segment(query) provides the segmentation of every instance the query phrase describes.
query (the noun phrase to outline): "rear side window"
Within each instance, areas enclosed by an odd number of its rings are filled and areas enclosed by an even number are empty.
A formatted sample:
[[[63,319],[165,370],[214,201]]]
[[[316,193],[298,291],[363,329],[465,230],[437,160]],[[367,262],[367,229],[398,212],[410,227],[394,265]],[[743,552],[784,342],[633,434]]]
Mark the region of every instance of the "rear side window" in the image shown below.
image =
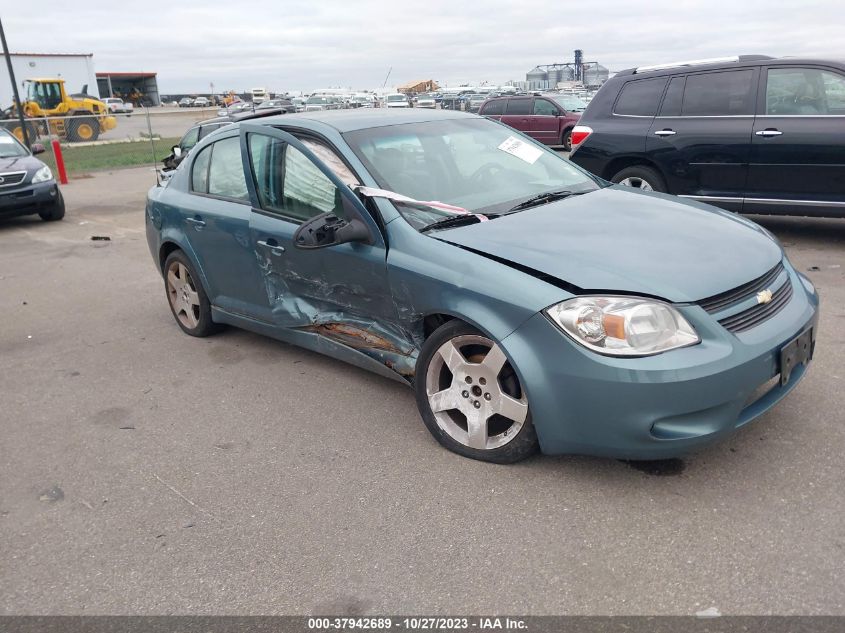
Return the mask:
[[[684,91],[685,77],[675,77],[671,79],[662,104],[660,112],[660,116],[680,116],[682,107],[682,103]]]
[[[754,113],[752,94],[752,82],[754,73],[751,69],[691,75],[687,77],[683,100],[682,116],[724,116],[749,115]]]
[[[208,146],[199,153],[193,163],[191,175],[191,190],[200,193],[207,193],[208,177],[208,170],[211,154],[211,146]]]
[[[657,78],[653,79],[627,82],[616,102],[614,113],[622,115],[643,116],[655,116],[665,86],[667,82],[667,78]]]
[[[481,114],[488,115],[500,115],[504,114],[505,109],[505,105],[507,100],[502,99],[500,100],[495,100],[485,103],[482,109]]]
[[[511,115],[529,115],[531,112],[531,99],[523,98],[515,98],[513,99],[509,99],[506,108],[506,114]]]
[[[238,137],[231,137],[214,143],[210,146],[211,154],[207,180],[207,193],[214,196],[245,201],[249,200],[241,157],[240,142]],[[203,154],[208,152],[204,149]],[[194,167],[196,171],[196,162]],[[194,188],[198,191],[202,190]]]

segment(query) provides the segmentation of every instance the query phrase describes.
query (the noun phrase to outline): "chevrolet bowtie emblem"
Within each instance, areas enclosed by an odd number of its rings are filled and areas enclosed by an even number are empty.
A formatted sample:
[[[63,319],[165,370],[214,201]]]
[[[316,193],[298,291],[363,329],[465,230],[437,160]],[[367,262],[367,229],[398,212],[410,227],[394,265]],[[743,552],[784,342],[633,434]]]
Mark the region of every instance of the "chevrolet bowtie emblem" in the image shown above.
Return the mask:
[[[766,304],[772,301],[773,297],[773,292],[769,289],[765,289],[765,290],[758,292],[756,296],[758,304]]]

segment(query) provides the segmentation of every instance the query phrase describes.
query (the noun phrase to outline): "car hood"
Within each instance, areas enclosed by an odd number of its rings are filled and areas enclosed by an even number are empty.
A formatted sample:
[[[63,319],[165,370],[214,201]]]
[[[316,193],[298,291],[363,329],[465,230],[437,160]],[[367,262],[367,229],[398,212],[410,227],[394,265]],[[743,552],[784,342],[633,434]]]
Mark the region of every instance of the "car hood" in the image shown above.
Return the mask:
[[[782,259],[781,247],[754,223],[710,206],[661,194],[642,193],[626,187],[614,186],[562,200],[489,221],[429,234],[444,241],[479,252],[498,260],[547,275],[586,291],[638,293],[677,302],[697,301],[736,287],[762,275]]]
[[[38,159],[29,155],[24,156],[5,158],[0,158],[0,173],[25,171],[29,172],[34,171],[42,167],[43,163]]]

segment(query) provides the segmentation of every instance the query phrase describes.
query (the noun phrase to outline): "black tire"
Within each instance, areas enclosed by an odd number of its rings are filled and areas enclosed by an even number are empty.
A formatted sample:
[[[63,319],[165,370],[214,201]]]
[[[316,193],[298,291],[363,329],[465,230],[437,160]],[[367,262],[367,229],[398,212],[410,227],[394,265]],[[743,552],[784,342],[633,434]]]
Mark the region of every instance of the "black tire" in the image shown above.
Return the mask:
[[[93,117],[83,117],[79,118],[71,118],[67,120],[67,137],[70,142],[86,142],[95,141],[99,138],[100,129],[98,121]]]
[[[513,463],[524,459],[537,452],[539,445],[527,403],[527,397],[522,390],[519,380],[509,361],[505,362],[496,380],[499,388],[515,398],[522,396],[527,412],[521,426],[512,438],[502,445],[495,448],[473,448],[455,439],[440,425],[430,404],[427,384],[429,371],[437,375],[437,365],[429,366],[440,356],[438,352],[443,345],[453,340],[458,341],[471,337],[483,338],[496,345],[495,341],[478,330],[459,320],[450,320],[433,332],[423,345],[416,364],[414,387],[417,404],[422,418],[427,428],[437,441],[446,448],[460,455],[478,460],[502,464]],[[488,385],[483,389],[490,389],[490,384],[481,380],[478,384]],[[493,416],[484,424],[493,423]],[[489,425],[484,434],[491,433]],[[472,345],[468,345],[465,349],[471,349]],[[451,374],[447,368],[446,373]]]
[[[654,169],[650,167],[642,165],[635,165],[637,166],[628,167],[616,173],[611,179],[611,181],[618,184],[624,181],[646,183],[650,189],[656,192],[666,192],[667,188],[661,175]],[[645,189],[645,187],[636,187],[638,188]]]
[[[188,257],[180,250],[174,250],[166,259],[163,267],[165,291],[170,308],[175,320],[183,332],[191,336],[204,337],[217,333],[221,328],[220,324],[214,323],[212,319],[210,303],[194,268]],[[195,309],[191,309],[193,318],[188,316],[186,304],[180,303],[181,292],[178,286],[173,288],[168,276],[174,266],[181,266],[183,271],[187,271],[187,280],[197,296],[198,302]],[[196,322],[192,327],[191,322]]]
[[[65,204],[60,190],[57,190],[57,196],[52,206],[39,212],[40,218],[45,221],[58,221],[65,217]]]
[[[3,126],[18,139],[21,143],[25,142],[22,131],[22,127],[18,121],[14,121]],[[25,125],[30,143],[33,143],[37,141],[39,137],[38,128],[31,122],[25,122]]]
[[[572,148],[571,135],[571,129],[569,129],[564,131],[562,135],[561,144],[565,150],[563,151],[571,152]]]

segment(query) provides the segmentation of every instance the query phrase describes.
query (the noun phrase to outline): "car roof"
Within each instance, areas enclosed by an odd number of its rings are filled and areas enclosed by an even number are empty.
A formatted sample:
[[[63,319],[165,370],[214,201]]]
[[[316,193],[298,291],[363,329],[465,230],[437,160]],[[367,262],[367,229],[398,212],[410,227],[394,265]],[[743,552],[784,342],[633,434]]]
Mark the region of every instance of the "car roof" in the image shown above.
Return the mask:
[[[615,77],[631,76],[640,77],[654,77],[679,74],[685,74],[713,70],[721,70],[736,67],[780,65],[834,65],[844,68],[845,64],[842,60],[832,59],[787,57],[776,58],[763,55],[740,55],[732,59],[714,60],[709,60],[669,63],[653,67],[630,68],[617,73]]]
[[[421,109],[369,109],[360,109],[310,112],[275,116],[249,121],[265,125],[300,124],[304,127],[315,129],[324,128],[332,128],[341,134],[358,130],[395,125],[475,117],[475,115],[451,110]]]

